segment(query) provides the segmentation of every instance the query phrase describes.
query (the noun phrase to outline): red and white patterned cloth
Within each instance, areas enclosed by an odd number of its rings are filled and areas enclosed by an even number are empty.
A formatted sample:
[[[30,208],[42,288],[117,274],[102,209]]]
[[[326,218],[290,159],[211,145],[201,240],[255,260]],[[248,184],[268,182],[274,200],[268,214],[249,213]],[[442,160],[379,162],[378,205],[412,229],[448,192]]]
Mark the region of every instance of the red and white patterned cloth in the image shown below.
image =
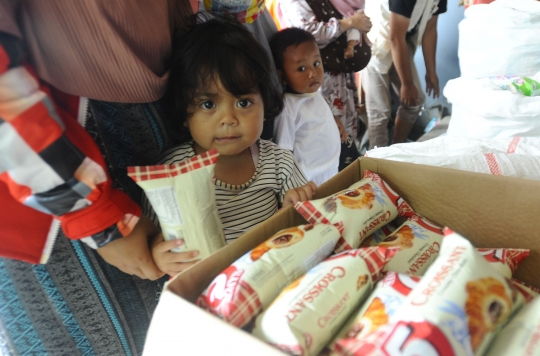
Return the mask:
[[[95,249],[131,232],[140,215],[140,209],[127,195],[113,188],[111,181],[107,175],[103,158],[98,148],[76,119],[79,99],[62,93],[64,108],[53,103],[51,91],[57,92],[39,81],[31,69],[22,62],[24,55],[22,42],[10,35],[0,33],[0,195],[3,207],[0,219],[2,245],[0,249],[0,256],[36,263],[45,263],[57,232],[51,229],[53,218],[59,221],[66,236],[72,239],[81,239]]]

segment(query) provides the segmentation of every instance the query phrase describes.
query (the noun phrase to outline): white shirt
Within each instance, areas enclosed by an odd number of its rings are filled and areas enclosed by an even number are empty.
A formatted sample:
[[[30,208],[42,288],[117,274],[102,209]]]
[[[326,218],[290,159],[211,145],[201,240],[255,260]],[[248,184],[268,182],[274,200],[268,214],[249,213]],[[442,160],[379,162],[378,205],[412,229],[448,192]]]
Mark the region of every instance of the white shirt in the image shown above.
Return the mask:
[[[274,138],[277,144],[286,149],[291,150],[300,167],[308,179],[319,185],[338,173],[339,159],[341,147],[339,130],[329,106],[319,91],[307,94],[295,94],[285,93],[284,98],[284,110],[276,119],[274,129]]]

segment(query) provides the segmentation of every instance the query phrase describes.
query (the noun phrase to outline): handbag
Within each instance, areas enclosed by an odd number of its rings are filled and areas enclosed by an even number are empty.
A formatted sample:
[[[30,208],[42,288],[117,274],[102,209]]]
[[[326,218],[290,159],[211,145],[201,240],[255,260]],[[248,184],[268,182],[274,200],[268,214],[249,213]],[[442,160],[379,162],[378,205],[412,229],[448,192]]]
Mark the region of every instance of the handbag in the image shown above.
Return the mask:
[[[357,72],[363,69],[368,63],[371,57],[371,49],[366,43],[366,41],[362,41],[362,44],[354,47],[354,57],[347,59],[344,58],[344,52],[347,46],[347,39],[345,32],[325,47],[320,49],[324,70],[327,72],[341,72],[348,73]],[[342,19],[343,17],[334,7],[329,0],[304,0],[311,8],[319,21],[327,22],[332,18]]]

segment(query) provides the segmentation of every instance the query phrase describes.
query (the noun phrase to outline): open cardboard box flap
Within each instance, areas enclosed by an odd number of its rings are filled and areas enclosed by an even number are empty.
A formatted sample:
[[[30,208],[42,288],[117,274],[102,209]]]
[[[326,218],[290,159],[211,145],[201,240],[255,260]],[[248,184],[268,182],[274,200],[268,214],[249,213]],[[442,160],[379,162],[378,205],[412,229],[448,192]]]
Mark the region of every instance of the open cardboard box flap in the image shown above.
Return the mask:
[[[514,277],[540,288],[540,241],[537,237],[540,232],[540,182],[461,171],[451,169],[369,158],[361,158],[319,188],[316,197],[321,198],[346,188],[359,180],[364,170],[376,172],[411,205],[416,212],[441,226],[447,226],[466,237],[477,247],[529,248],[532,252],[517,271]],[[292,206],[279,212],[271,218],[248,232],[231,244],[177,276],[167,284],[152,320],[144,350],[145,355],[174,353],[203,355],[215,353],[241,355],[263,354],[268,355],[281,353],[250,336],[246,333],[229,325],[192,304],[201,293],[219,273],[237,259],[281,229],[306,223]]]

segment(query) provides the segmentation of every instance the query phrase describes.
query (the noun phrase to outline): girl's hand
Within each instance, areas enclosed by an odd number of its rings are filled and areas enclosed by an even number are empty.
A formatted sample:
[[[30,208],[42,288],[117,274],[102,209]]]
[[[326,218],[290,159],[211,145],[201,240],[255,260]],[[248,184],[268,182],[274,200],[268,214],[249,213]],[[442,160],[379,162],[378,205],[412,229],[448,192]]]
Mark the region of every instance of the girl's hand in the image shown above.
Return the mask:
[[[284,197],[282,208],[285,208],[286,206],[295,204],[296,202],[303,201],[311,200],[314,196],[316,192],[317,187],[314,183],[310,181],[306,185],[299,187],[291,189],[287,191]]]
[[[365,15],[364,10],[358,10],[354,15],[350,17],[352,24],[351,22],[351,27],[357,29],[361,31],[369,32],[372,26],[372,23],[369,17]]]
[[[161,271],[171,276],[173,276],[199,262],[200,260],[189,262],[184,262],[195,258],[199,253],[198,251],[180,252],[171,252],[170,250],[183,244],[183,240],[179,239],[180,240],[165,241],[162,233],[159,233],[153,240],[151,244],[152,255],[157,266]]]

